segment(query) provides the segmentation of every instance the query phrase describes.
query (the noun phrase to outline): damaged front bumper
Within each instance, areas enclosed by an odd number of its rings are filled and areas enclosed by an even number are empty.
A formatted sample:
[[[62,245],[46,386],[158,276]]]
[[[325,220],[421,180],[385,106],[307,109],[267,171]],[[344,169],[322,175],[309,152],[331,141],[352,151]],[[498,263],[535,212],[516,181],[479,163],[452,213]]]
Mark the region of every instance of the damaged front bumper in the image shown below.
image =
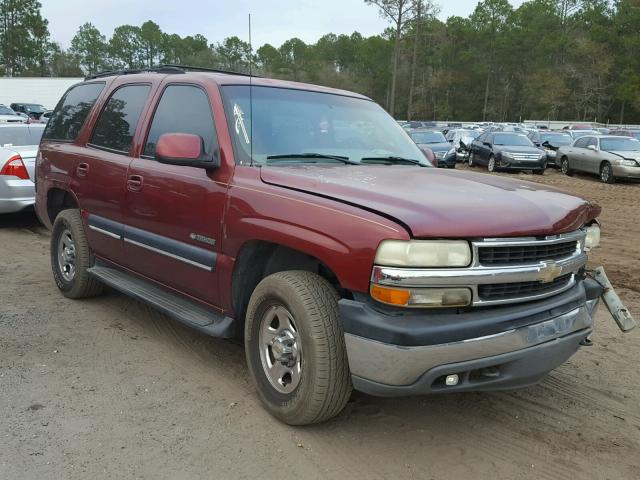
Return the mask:
[[[522,304],[471,310],[463,313],[403,312],[397,310],[381,310],[368,303],[340,300],[340,310],[345,332],[345,339],[354,388],[375,396],[404,396],[457,391],[496,390],[526,387],[539,381],[573,355],[592,332],[594,315],[601,295],[607,290],[598,281],[588,278],[580,281],[570,290],[550,298]]]

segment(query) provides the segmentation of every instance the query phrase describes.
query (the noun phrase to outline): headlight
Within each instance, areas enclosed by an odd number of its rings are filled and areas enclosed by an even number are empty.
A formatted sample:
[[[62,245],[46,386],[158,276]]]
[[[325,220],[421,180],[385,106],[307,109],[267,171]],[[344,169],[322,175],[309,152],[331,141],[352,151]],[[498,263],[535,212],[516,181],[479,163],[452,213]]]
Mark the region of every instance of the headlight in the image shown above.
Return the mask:
[[[620,160],[618,163],[625,166],[636,166],[636,162],[633,160],[628,160],[624,159],[626,160]]]
[[[600,245],[600,228],[597,224],[593,224],[585,229],[586,233],[584,249],[586,252]]]
[[[382,286],[373,283],[370,288],[371,297],[379,302],[400,307],[426,308],[449,307],[460,307],[470,305],[472,299],[471,290],[467,288],[411,288],[407,289]]]
[[[503,152],[502,155],[503,158],[509,159],[513,159],[514,157],[512,153],[507,152]]]
[[[455,148],[451,148],[447,153],[447,156],[455,154],[456,151]]]
[[[410,241],[384,240],[380,245],[376,254],[375,261],[376,265],[402,267],[465,267],[471,263],[471,252],[468,242],[459,240],[432,240],[414,240]]]

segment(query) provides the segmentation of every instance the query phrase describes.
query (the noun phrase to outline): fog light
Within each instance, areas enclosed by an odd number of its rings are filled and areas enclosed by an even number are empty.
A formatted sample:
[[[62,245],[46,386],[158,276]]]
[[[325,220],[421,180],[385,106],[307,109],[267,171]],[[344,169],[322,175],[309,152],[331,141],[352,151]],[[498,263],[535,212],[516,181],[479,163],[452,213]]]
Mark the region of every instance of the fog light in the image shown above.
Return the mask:
[[[445,382],[446,386],[454,386],[458,384],[459,380],[459,376],[457,374],[453,374],[451,375],[447,375],[445,379]]]
[[[472,298],[470,289],[466,288],[410,288],[406,289],[382,286],[377,284],[372,284],[370,288],[370,293],[373,298],[382,303],[403,307],[418,308],[461,307],[470,305]]]

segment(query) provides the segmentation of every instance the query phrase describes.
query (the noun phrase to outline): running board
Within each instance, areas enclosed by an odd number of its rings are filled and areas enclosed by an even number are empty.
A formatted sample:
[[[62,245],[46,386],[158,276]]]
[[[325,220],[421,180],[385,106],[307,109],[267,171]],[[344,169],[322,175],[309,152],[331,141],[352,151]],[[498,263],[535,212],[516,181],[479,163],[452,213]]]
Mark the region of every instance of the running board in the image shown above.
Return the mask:
[[[168,290],[138,277],[115,268],[108,267],[101,263],[87,270],[90,274],[103,283],[135,299],[146,303],[170,317],[188,326],[214,337],[225,338],[233,338],[235,331],[234,319],[223,315],[212,309],[207,308]]]

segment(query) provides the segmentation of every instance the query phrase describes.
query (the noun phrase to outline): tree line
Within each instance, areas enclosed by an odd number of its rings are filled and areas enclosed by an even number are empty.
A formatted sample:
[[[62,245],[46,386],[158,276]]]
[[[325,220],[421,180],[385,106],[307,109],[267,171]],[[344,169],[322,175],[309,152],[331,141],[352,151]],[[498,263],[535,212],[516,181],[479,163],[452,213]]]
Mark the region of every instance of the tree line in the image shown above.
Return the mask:
[[[293,37],[277,47],[267,43],[251,51],[248,43],[235,35],[214,43],[199,33],[183,37],[163,31],[155,22],[148,21],[139,26],[123,25],[116,27],[109,39],[89,22],[80,27],[66,50],[49,37],[48,21],[41,16],[39,0],[0,0],[0,76],[78,76],[113,69],[140,69],[162,64],[183,64],[245,72],[251,67],[257,74],[354,90],[373,98],[397,118],[429,120],[512,121],[528,118],[577,120],[619,123],[640,123],[640,4],[638,0],[527,0],[516,9],[506,0],[482,0],[468,17],[453,16],[444,21],[438,18],[438,5],[432,0],[363,0],[389,22],[389,27],[378,35],[366,37],[356,32],[349,35],[326,34],[313,44]]]

